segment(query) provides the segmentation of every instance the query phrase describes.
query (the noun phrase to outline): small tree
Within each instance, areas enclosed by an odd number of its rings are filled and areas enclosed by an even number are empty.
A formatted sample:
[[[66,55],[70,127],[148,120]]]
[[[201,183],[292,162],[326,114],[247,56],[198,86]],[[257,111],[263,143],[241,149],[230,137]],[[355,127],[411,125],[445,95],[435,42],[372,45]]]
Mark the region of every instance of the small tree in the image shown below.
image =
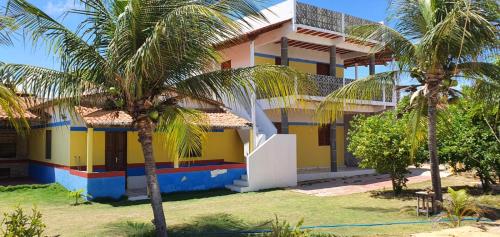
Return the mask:
[[[406,185],[407,180],[406,175],[409,173],[408,166],[415,162],[410,158],[411,144],[406,133],[407,127],[406,116],[403,118],[397,118],[395,111],[389,111],[376,116],[364,117],[357,117],[352,123],[352,131],[349,132],[349,143],[348,150],[360,159],[360,166],[364,168],[373,168],[380,173],[388,173],[391,178],[394,194],[398,196]]]
[[[27,215],[23,209],[19,206],[11,213],[4,213],[4,217],[1,223],[0,228],[0,233],[2,236],[9,237],[32,236],[33,237],[37,236],[38,237],[43,236],[44,228],[46,227],[42,220],[42,214],[35,208],[32,209],[32,215]]]
[[[500,123],[500,100],[496,101],[496,106],[479,99],[475,97],[474,91],[468,87],[463,90],[465,96],[456,104],[449,107],[447,119],[441,122],[439,126],[439,134],[440,140],[439,155],[459,172],[474,171],[481,181],[482,187],[484,191],[489,191],[492,184],[496,183],[500,172],[500,141],[498,135],[498,131]],[[461,167],[458,166],[459,163],[464,165]]]

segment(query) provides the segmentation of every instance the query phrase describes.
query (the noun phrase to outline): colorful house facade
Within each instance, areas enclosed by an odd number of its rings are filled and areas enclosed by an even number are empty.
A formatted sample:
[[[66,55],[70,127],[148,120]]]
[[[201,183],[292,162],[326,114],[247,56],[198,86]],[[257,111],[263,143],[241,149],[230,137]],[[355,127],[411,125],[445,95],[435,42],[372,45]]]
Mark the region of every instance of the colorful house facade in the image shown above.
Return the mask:
[[[206,113],[211,127],[200,153],[192,157],[175,160],[169,159],[167,145],[161,141],[160,134],[154,134],[154,156],[157,164],[160,187],[164,193],[225,188],[240,192],[296,185],[303,173],[318,173],[321,178],[340,171],[345,167],[356,166],[356,160],[346,149],[349,123],[356,114],[368,114],[377,113],[395,106],[397,100],[394,88],[384,88],[381,98],[351,102],[342,116],[328,126],[320,126],[315,119],[315,110],[325,96],[358,78],[357,67],[368,66],[371,75],[375,73],[375,65],[385,64],[393,59],[387,52],[372,54],[372,49],[381,42],[363,42],[349,36],[346,32],[350,26],[375,22],[289,0],[285,0],[272,5],[262,11],[268,18],[268,22],[257,22],[237,40],[218,46],[225,59],[221,61],[221,68],[236,68],[267,64],[287,65],[308,75],[319,87],[318,93],[300,95],[295,107],[286,109],[278,103],[272,103],[272,98],[256,98],[250,106],[237,105],[228,101],[221,102],[192,100],[183,102],[186,107],[197,109]],[[70,111],[61,111],[58,107],[40,103],[35,110],[44,112],[39,114],[29,113],[32,130],[26,137],[19,136],[5,121],[0,132],[0,177],[17,177],[28,176],[41,183],[59,183],[71,190],[81,189],[94,198],[119,198],[123,196],[146,195],[144,160],[137,132],[133,129],[131,117],[125,111],[107,110],[103,107],[83,106],[76,107]],[[355,78],[344,78],[345,69],[354,66],[356,73]]]

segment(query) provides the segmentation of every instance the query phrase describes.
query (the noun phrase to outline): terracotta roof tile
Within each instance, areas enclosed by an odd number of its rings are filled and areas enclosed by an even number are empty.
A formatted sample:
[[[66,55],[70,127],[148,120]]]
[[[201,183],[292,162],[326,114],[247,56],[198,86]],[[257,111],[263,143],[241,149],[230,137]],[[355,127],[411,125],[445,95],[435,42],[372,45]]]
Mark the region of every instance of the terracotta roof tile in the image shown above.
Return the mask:
[[[84,107],[80,106],[76,107],[76,111],[81,115],[85,123],[89,125],[98,127],[103,126],[131,126],[133,121],[131,116],[127,113],[123,111],[113,110],[105,110],[101,108],[91,107]]]
[[[209,122],[212,127],[227,128],[232,128],[247,127],[251,126],[251,122],[236,115],[232,113],[228,112],[223,112],[219,113],[207,113],[208,119],[209,117]]]
[[[37,103],[36,100],[35,100],[31,98],[22,98],[20,104],[21,102],[21,105],[25,111],[23,116],[24,116],[25,119],[30,120],[34,120],[39,119],[39,117],[28,110],[29,109],[36,103]],[[0,106],[0,120],[8,120],[9,118],[5,110],[3,110]],[[18,114],[14,116],[16,117],[14,118],[18,118],[22,117]]]
[[[91,107],[84,107],[80,106],[76,108],[77,113],[78,113],[82,116],[85,123],[91,126],[99,127],[106,126],[131,126],[133,121],[131,116],[124,111],[112,110],[105,110],[101,108]],[[249,121],[229,112],[207,112],[206,114],[208,118],[210,126],[218,128],[231,128],[248,127],[252,124]]]

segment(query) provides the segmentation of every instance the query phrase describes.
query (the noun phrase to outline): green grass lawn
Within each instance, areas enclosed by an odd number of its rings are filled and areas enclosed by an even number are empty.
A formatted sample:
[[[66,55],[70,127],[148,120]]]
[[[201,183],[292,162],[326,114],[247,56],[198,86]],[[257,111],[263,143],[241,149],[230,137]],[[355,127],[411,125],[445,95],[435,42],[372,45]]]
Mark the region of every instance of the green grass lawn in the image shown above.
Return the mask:
[[[164,205],[167,221],[173,232],[172,236],[192,236],[192,234],[181,234],[186,231],[219,231],[257,228],[277,216],[294,224],[303,218],[305,226],[362,223],[378,223],[404,221],[426,220],[425,217],[416,218],[413,207],[417,201],[408,197],[394,199],[387,192],[365,193],[333,197],[316,197],[285,190],[277,190],[262,192],[238,194],[223,190],[215,191],[166,195]],[[0,191],[0,213],[12,210],[18,203],[24,208],[35,206],[43,213],[48,235],[75,236],[140,236],[133,233],[151,229],[152,212],[149,203],[118,202],[110,203],[94,203],[72,206],[66,190],[58,185],[46,185],[33,188]],[[325,230],[323,231],[342,236],[374,236],[403,236],[412,233],[432,230],[437,226],[430,224],[415,224],[374,227],[349,227]],[[470,184],[468,180],[462,177],[451,177],[443,179],[443,185],[463,186]],[[427,182],[410,186],[409,194],[414,189],[427,187],[431,184]],[[492,203],[500,203],[498,195],[481,198]]]

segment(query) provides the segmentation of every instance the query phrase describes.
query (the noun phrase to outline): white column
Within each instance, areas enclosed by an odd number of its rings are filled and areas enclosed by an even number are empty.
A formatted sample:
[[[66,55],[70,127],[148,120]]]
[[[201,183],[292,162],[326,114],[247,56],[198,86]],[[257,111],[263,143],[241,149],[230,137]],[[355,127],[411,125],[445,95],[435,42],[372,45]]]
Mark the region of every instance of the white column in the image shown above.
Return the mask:
[[[254,83],[253,86],[253,92],[251,96],[251,113],[252,131],[253,141],[251,144],[251,151],[254,151],[257,145],[257,135],[256,114],[256,105],[257,101],[256,94],[256,88]],[[251,40],[250,47],[250,65],[251,67],[255,66],[255,42]]]
[[[94,134],[94,129],[92,128],[87,128],[87,137],[86,142],[87,142],[86,146],[87,160],[87,173],[92,173],[93,171],[93,144],[94,138],[93,140]]]
[[[358,63],[355,63],[355,80],[357,80],[359,75],[358,72]]]

